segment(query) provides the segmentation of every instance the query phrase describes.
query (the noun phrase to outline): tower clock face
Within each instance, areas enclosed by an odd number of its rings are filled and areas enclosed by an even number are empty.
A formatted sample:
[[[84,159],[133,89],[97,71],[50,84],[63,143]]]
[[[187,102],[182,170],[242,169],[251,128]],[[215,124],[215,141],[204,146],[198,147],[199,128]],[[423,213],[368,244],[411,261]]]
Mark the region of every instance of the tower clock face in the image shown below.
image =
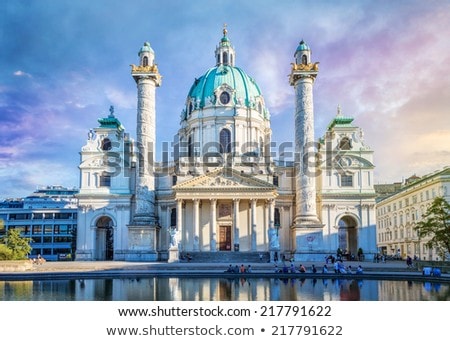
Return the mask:
[[[225,91],[220,94],[220,102],[225,105],[229,103],[230,99],[230,94],[227,92]]]

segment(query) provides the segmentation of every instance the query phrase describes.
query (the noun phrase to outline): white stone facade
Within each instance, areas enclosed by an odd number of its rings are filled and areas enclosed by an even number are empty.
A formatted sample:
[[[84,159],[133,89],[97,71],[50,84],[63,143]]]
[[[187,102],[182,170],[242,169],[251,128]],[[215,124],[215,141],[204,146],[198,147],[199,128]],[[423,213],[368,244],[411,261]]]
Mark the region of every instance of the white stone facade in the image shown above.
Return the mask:
[[[293,122],[296,128],[295,147],[296,154],[324,160],[331,155],[333,161],[306,165],[301,157],[295,162],[279,162],[271,158],[270,149],[271,136],[270,117],[260,90],[255,81],[235,65],[235,52],[224,29],[224,35],[216,49],[216,65],[195,81],[188,95],[181,117],[174,160],[155,164],[150,152],[155,145],[156,88],[161,80],[150,45],[145,43],[139,54],[141,64],[132,66],[132,75],[137,84],[137,143],[128,137],[113,114],[99,121],[100,127],[92,130],[81,153],[77,259],[154,260],[177,261],[178,254],[201,253],[212,256],[220,252],[268,254],[272,260],[280,257],[322,261],[340,247],[353,254],[361,247],[367,254],[375,252],[375,196],[373,188],[373,152],[363,141],[360,129],[348,122],[342,125],[340,112],[333,120],[324,138],[317,142],[314,137],[313,83],[318,71],[318,63],[311,63],[311,50],[302,42],[296,52],[290,82],[294,89],[292,101],[297,104]],[[106,137],[112,144],[112,149],[104,149]],[[349,148],[343,146],[344,137],[351,142]]]

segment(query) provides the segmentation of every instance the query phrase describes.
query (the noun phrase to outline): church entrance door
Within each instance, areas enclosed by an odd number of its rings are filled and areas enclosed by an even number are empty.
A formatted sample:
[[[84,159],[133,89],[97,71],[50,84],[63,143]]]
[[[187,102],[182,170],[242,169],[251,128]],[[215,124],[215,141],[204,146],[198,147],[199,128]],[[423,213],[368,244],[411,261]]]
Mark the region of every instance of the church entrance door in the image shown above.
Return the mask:
[[[338,224],[339,226],[338,237],[339,235],[339,247],[344,253],[348,259],[352,254],[356,255],[358,247],[357,238],[357,223],[353,217],[349,216],[345,216],[340,219]]]
[[[113,260],[114,256],[114,250],[113,227],[113,223],[110,217],[103,216],[97,221],[96,225],[97,229],[96,236],[96,260]]]
[[[220,225],[219,228],[219,251],[231,251],[232,240],[231,237],[231,225]]]

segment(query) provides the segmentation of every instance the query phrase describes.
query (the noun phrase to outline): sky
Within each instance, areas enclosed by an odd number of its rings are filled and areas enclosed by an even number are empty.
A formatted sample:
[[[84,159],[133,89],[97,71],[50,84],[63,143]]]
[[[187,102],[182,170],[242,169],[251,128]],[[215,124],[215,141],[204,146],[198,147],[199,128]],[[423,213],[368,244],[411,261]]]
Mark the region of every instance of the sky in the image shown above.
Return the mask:
[[[272,141],[278,143],[294,141],[294,89],[289,85],[288,76],[297,46],[302,39],[312,48],[312,60],[321,63],[314,88],[315,137],[321,137],[340,106],[343,115],[354,117],[353,123],[364,130],[365,143],[374,150],[375,184],[396,182],[415,174],[419,176],[450,166],[450,1],[395,0],[361,1],[243,0],[239,1],[185,0],[1,0],[0,5],[0,199],[30,195],[38,186],[55,185],[79,187],[79,151],[86,142],[88,129],[99,126],[97,120],[108,115],[110,105],[131,136],[135,138],[137,97],[136,85],[130,74],[130,64],[139,64],[137,52],[145,41],[151,42],[162,78],[162,86],[156,90],[157,150],[164,141],[172,141],[179,128],[180,116],[189,90],[194,81],[215,64],[214,51],[221,38],[224,23],[236,52],[236,65],[246,71],[259,85],[271,115]]]

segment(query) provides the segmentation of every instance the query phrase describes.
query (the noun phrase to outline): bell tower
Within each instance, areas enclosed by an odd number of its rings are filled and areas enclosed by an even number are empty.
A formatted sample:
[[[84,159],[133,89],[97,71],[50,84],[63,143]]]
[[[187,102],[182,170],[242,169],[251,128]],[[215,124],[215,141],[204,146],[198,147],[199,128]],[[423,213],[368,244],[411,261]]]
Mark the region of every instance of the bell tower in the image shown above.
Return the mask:
[[[161,86],[161,78],[155,60],[155,54],[149,43],[145,42],[139,52],[139,65],[131,65],[131,74],[137,85],[137,125],[136,129],[137,139],[137,163],[135,193],[135,209],[131,224],[129,226],[129,249],[138,252],[142,260],[156,260],[157,257],[156,252],[157,240],[159,227],[155,211],[155,180],[154,173],[156,125],[155,95],[157,87]]]

